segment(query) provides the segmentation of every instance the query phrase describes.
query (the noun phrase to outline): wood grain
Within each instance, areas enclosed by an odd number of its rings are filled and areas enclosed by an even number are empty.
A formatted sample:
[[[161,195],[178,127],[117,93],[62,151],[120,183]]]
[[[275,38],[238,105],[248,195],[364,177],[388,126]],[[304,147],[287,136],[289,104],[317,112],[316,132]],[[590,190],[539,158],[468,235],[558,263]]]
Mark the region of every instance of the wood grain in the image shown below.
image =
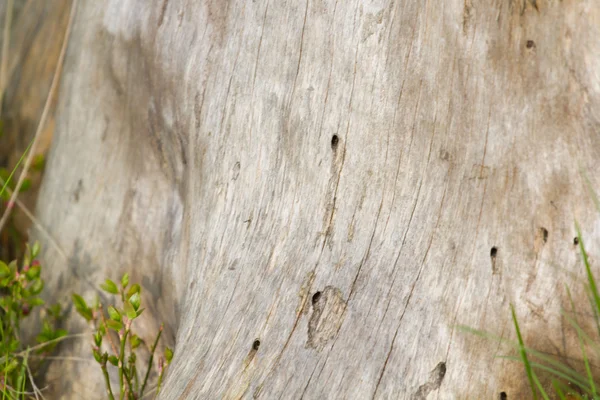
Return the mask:
[[[494,358],[510,350],[458,330],[456,324],[466,324],[514,340],[508,304],[514,302],[527,343],[540,350],[577,357],[577,345],[559,311],[566,303],[565,280],[578,288],[583,269],[573,242],[575,218],[581,221],[593,260],[597,255],[598,218],[580,171],[585,169],[594,182],[598,171],[600,112],[600,6],[595,1],[451,1],[445,2],[296,0],[108,1],[82,2],[63,75],[56,134],[37,213],[71,257],[66,263],[48,249],[49,287],[94,293],[90,283],[128,271],[143,284],[148,309],[143,329],[147,335],[165,320],[167,340],[176,342],[175,358],[161,398],[308,398],[490,399],[505,391],[509,400],[528,397],[522,366]],[[100,381],[99,372],[77,367],[63,379],[63,392],[83,390],[77,375]],[[577,290],[576,302],[587,308],[584,292]]]

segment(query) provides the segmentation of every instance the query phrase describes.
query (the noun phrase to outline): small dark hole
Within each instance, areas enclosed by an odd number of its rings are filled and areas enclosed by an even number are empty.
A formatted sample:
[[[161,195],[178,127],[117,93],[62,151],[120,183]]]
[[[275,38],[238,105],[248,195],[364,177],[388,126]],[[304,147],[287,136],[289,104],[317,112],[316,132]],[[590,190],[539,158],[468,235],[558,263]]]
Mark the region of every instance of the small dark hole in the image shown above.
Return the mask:
[[[339,137],[337,135],[333,135],[331,139],[331,146],[332,150],[336,150],[339,143]]]
[[[527,40],[526,45],[527,48],[530,49],[534,47],[535,47],[535,42],[532,40]]]
[[[500,400],[507,400],[508,397],[507,396],[506,392],[501,392],[500,395]]]
[[[541,230],[542,234],[543,242],[546,243],[548,239],[548,230],[546,228],[542,227]]]
[[[438,380],[440,383],[443,379],[445,375],[447,370],[446,363],[444,362],[440,362],[438,365]]]
[[[259,349],[261,342],[260,344],[260,340],[256,339],[253,343],[252,345],[252,349],[256,351]]]
[[[321,296],[321,292],[319,291],[318,291],[313,295],[312,299],[312,303],[313,305],[317,303],[319,300]]]
[[[493,258],[497,256],[498,249],[495,246],[491,248],[490,252],[490,256]]]
[[[578,237],[574,237],[573,242],[573,243],[576,247],[579,243],[579,239]]]

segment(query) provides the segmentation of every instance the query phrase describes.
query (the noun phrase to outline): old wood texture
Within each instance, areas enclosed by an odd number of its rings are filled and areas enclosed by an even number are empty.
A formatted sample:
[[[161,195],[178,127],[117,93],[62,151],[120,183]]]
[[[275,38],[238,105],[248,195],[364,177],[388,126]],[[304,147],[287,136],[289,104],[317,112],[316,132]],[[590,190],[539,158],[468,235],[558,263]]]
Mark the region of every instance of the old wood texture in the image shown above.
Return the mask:
[[[48,288],[94,294],[93,283],[129,271],[143,285],[147,306],[142,333],[148,335],[165,321],[167,342],[176,343],[175,356],[161,398],[354,399],[465,399],[528,398],[522,365],[494,358],[511,350],[456,329],[463,323],[514,340],[508,305],[514,302],[527,343],[540,350],[576,358],[580,353],[559,310],[568,304],[563,283],[571,284],[576,302],[585,310],[588,302],[579,283],[584,271],[574,244],[574,219],[580,220],[594,260],[600,235],[597,214],[580,171],[586,170],[596,188],[600,147],[600,3],[594,0],[432,1],[239,0],[81,1],[62,79],[56,131],[37,216],[57,240],[68,259],[46,245]],[[98,367],[68,364],[55,371],[66,397],[100,392],[101,375]],[[73,342],[64,351],[89,351],[89,343]]]

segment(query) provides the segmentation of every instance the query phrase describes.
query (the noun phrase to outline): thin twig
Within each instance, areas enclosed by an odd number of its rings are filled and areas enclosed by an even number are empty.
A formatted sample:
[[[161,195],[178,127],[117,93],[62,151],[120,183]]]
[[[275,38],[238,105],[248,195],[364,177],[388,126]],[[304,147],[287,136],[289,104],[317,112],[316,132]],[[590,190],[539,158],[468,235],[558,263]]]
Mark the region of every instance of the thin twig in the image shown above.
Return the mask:
[[[36,400],[39,400],[38,394],[39,392],[39,396],[44,400],[45,400],[45,398],[42,393],[40,389],[37,386],[34,381],[33,375],[30,368],[28,364],[26,364],[26,368],[29,376],[29,380],[30,380],[34,393]]]
[[[159,376],[158,376],[156,392],[154,399],[157,399],[160,393],[160,390],[165,369],[164,361],[162,357],[160,357],[158,362]]]
[[[29,358],[37,359],[50,360],[72,361],[90,363],[96,364],[97,362],[95,360],[81,357],[63,356],[42,356],[30,355]]]
[[[46,99],[44,107],[35,135],[18,181],[5,211],[0,219],[0,232],[6,223],[31,164],[36,147],[49,112],[53,97],[57,89],[59,80],[61,73],[64,60],[76,9],[78,0],[73,0],[71,7],[69,19],[65,33],[61,49],[56,68],[48,95]]]
[[[118,399],[123,400],[125,395],[124,371],[124,366],[125,346],[128,335],[129,334],[130,322],[127,322],[122,335],[120,333],[120,353],[118,353],[119,358],[118,363],[119,375],[120,391],[120,395]]]
[[[89,334],[76,334],[64,336],[54,339],[45,342],[31,347],[21,352],[12,354],[12,356],[17,357],[22,357],[26,356],[28,352],[37,350],[42,348],[50,344],[57,343],[62,341],[68,339],[87,336]],[[5,357],[0,357],[0,364],[5,361]]]
[[[23,391],[17,390],[8,385],[4,385],[5,388],[9,391],[17,395],[34,395],[34,392]]]
[[[12,17],[14,1],[13,0],[9,0],[6,4],[4,27],[3,35],[2,52],[1,60],[0,65],[0,117],[2,113],[2,108],[4,93],[6,89],[7,85],[7,73],[8,55],[10,40],[10,30],[12,21]]]
[[[157,385],[153,385],[146,394],[140,397],[140,400],[148,398],[150,398],[156,390],[157,389]]]

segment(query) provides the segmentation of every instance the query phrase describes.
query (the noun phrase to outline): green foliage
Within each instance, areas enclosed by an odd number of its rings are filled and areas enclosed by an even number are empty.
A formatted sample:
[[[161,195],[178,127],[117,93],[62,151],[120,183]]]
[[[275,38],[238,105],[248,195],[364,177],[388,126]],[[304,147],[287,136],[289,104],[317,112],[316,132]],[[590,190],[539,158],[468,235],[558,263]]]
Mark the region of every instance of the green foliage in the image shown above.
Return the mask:
[[[108,279],[106,279],[105,283],[101,284],[100,288],[106,292],[112,294],[118,294],[119,290],[117,286],[112,280]]]
[[[136,283],[129,286],[130,281],[129,274],[124,274],[120,281],[120,286],[110,279],[106,279],[100,286],[103,291],[115,297],[120,306],[110,305],[106,308],[107,315],[105,315],[103,306],[98,303],[90,307],[80,295],[73,294],[73,302],[76,310],[85,320],[93,324],[93,342],[92,353],[103,374],[108,398],[112,400],[117,392],[120,400],[133,400],[143,398],[151,373],[155,371],[157,378],[157,385],[156,394],[158,394],[164,373],[173,358],[173,351],[166,347],[164,356],[160,356],[155,366],[154,357],[163,329],[162,324],[153,343],[149,348],[149,359],[144,376],[141,382],[137,362],[137,352],[143,342],[141,338],[132,332],[132,324],[143,313],[141,294],[141,286]],[[109,367],[117,369],[119,380],[119,391],[114,393],[109,377]],[[3,270],[0,265],[0,275]]]
[[[41,277],[42,266],[37,258],[40,249],[37,243],[30,247],[26,245],[26,253],[23,258],[21,265],[15,260],[7,264],[0,260],[0,391],[3,399],[23,399],[32,397],[24,393],[31,393],[32,386],[30,370],[36,370],[37,365],[28,358],[31,352],[43,356],[41,360],[53,350],[61,339],[67,336],[67,331],[56,328],[62,316],[62,311],[60,305],[45,306],[45,302],[39,297],[44,287],[44,282]],[[37,345],[31,346],[21,341],[21,328],[23,321],[35,312],[42,309],[42,328],[35,338]]]

